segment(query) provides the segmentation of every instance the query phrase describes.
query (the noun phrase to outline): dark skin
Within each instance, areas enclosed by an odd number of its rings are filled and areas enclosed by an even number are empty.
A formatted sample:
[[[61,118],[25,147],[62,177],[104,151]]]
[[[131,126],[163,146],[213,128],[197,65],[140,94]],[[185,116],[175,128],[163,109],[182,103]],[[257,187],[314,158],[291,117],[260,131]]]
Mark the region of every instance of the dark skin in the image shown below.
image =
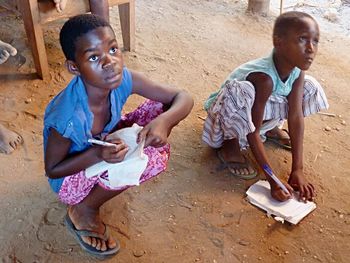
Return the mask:
[[[78,38],[75,43],[76,50],[75,55],[75,61],[67,61],[66,66],[71,73],[82,78],[88,97],[88,103],[91,111],[94,115],[93,123],[91,131],[93,135],[101,134],[111,117],[109,96],[111,91],[119,86],[122,81],[123,59],[112,29],[108,27],[99,27]],[[170,106],[168,110],[146,125],[139,134],[139,141],[145,139],[145,147],[150,146],[158,147],[164,145],[173,127],[188,115],[193,106],[193,101],[187,92],[153,82],[138,72],[131,71],[133,82],[132,93],[157,101]],[[58,133],[55,129],[50,129],[45,155],[45,172],[51,178],[62,178],[86,169],[86,168],[103,160],[110,163],[122,162],[128,150],[127,145],[120,139],[109,140],[107,135],[106,140],[114,144],[114,146],[93,146],[82,152],[72,155],[68,154],[72,142]],[[117,191],[108,191],[96,185],[89,194],[81,203],[69,207],[68,212],[71,219],[76,228],[94,231],[103,235],[105,228],[99,214],[100,206],[121,192]],[[116,246],[116,242],[111,236],[107,242],[97,238],[83,237],[83,241],[102,251]]]
[[[299,77],[292,86],[292,90],[287,99],[289,108],[288,115],[288,124],[292,147],[292,166],[289,178],[288,183],[284,183],[290,193],[285,193],[266,173],[265,175],[271,186],[271,195],[277,200],[284,201],[290,198],[293,189],[299,191],[301,200],[312,200],[316,194],[313,185],[306,180],[303,169],[303,149],[304,119],[302,107],[303,90],[305,71],[309,68],[317,52],[319,36],[319,28],[315,21],[309,18],[304,18],[299,21],[298,27],[289,31],[285,36],[274,36],[273,41],[275,49],[273,55],[274,63],[281,80],[286,80],[295,67],[299,67],[302,71]],[[266,103],[269,97],[272,93],[273,85],[272,79],[267,75],[263,73],[251,73],[247,78],[254,86],[256,91],[254,104],[252,110],[252,120],[257,130],[247,136],[249,144],[259,166],[262,167],[267,164],[271,167],[265,150],[260,138],[259,131],[263,122],[263,116]],[[235,160],[242,159],[237,139],[224,142],[223,151],[226,156],[234,155]],[[241,174],[247,173],[243,168]]]
[[[108,0],[90,0],[89,2],[91,13],[94,14],[98,15],[102,17],[108,22],[109,22],[109,7]],[[58,12],[63,12],[66,6],[66,5],[69,0],[53,0],[53,1]]]

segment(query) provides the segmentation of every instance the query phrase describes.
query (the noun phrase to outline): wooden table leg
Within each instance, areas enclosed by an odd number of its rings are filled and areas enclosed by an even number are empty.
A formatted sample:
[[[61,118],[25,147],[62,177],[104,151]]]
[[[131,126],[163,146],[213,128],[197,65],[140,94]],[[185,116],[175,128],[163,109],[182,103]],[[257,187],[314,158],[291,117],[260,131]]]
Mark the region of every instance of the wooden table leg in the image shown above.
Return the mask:
[[[21,2],[20,9],[24,23],[25,28],[28,40],[31,47],[34,62],[37,73],[41,79],[46,79],[50,76],[49,69],[46,52],[43,35],[42,29],[40,23],[40,18],[37,0],[22,0]]]
[[[135,49],[135,2],[136,1],[132,0],[128,3],[118,5],[120,20],[122,35],[123,40],[124,50],[130,51],[134,51]]]

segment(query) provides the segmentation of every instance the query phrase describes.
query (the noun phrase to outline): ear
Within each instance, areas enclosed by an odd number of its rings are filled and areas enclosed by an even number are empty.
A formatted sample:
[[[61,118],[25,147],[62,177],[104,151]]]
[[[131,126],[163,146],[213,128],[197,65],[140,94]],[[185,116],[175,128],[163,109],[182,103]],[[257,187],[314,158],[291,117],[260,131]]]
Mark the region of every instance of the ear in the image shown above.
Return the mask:
[[[68,70],[71,74],[79,76],[80,74],[80,72],[75,62],[71,60],[66,60],[65,65]]]
[[[274,35],[273,36],[273,46],[276,47],[280,47],[282,42],[282,38],[280,36]]]

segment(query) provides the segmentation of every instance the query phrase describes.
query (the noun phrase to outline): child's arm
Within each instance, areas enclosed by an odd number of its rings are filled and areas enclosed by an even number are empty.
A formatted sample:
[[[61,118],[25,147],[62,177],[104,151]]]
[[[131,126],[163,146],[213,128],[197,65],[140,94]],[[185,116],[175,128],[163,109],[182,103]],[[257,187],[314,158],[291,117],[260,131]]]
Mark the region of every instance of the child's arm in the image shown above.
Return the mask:
[[[292,90],[288,98],[288,126],[291,140],[292,150],[292,169],[288,183],[296,190],[300,191],[300,197],[307,200],[311,200],[314,196],[314,186],[307,181],[304,175],[303,168],[303,148],[304,126],[304,117],[302,107],[304,84],[304,72],[301,72],[299,78],[294,82]]]
[[[252,110],[252,120],[256,129],[253,133],[248,134],[247,138],[251,149],[255,157],[257,162],[261,168],[266,164],[270,166],[264,147],[259,134],[260,130],[263,120],[263,116],[266,104],[267,101],[272,92],[273,83],[271,78],[267,75],[263,73],[253,73],[248,76],[247,80],[253,84],[255,88],[255,98]],[[284,201],[291,197],[286,193],[272,180],[268,174],[264,171],[266,177],[270,184],[271,188],[271,195],[276,199],[280,201]],[[287,184],[285,184],[288,190],[292,191],[291,187]]]
[[[72,155],[68,155],[71,145],[71,140],[65,138],[58,133],[55,129],[51,128],[50,131],[45,152],[45,172],[49,178],[56,179],[77,173],[87,168],[92,165],[104,160],[107,162],[114,163],[119,162],[123,160],[128,149],[124,143],[120,141],[111,141],[117,145],[113,146],[93,146],[82,152]]]
[[[133,85],[133,93],[155,101],[157,101],[169,106],[169,109],[164,112],[143,128],[139,135],[138,141],[140,141],[146,138],[145,147],[149,145],[157,147],[165,144],[170,133],[173,127],[186,117],[190,112],[193,106],[193,100],[189,94],[186,91],[156,83],[150,80],[140,73],[131,70]]]
[[[91,0],[89,1],[91,13],[94,14],[98,15],[102,17],[108,22],[109,22],[109,5],[108,0]]]

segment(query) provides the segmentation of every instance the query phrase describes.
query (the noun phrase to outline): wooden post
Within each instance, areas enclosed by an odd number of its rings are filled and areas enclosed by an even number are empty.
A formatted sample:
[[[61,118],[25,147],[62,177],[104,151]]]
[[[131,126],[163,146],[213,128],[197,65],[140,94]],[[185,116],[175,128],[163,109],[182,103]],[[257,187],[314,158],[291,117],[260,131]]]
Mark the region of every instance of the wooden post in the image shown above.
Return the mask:
[[[267,15],[269,11],[270,0],[249,0],[248,2],[248,6],[247,10],[250,12],[255,13],[262,15]]]
[[[38,4],[38,0],[21,0],[20,10],[24,23],[24,25],[29,44],[30,44],[33,56],[33,58],[37,73],[41,79],[46,79],[50,76],[49,69],[46,52],[43,35],[42,28],[40,22],[40,18]]]
[[[128,3],[122,4],[118,6],[120,19],[122,35],[123,40],[124,50],[130,51],[134,51],[135,49],[135,2],[136,1],[132,0]]]

